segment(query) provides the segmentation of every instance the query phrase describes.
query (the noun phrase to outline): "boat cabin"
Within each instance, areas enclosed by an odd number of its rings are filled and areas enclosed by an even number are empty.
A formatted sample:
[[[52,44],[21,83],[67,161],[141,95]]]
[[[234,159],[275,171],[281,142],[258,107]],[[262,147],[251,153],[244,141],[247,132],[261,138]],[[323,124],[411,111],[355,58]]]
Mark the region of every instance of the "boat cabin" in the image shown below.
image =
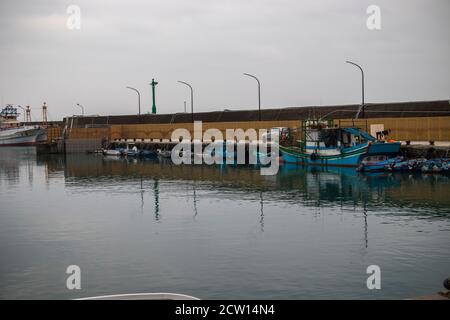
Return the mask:
[[[370,141],[375,141],[375,138],[366,132],[354,127],[346,128],[328,128],[318,127],[316,128],[310,128],[306,130],[304,145],[307,153],[325,153],[323,154],[339,152],[344,149],[359,148],[357,147],[367,146]]]
[[[19,113],[17,112],[17,108],[16,108],[11,105],[8,105],[0,111],[0,127],[3,128],[9,128],[16,127],[20,126],[19,120],[18,122],[17,120],[18,116],[19,118]]]

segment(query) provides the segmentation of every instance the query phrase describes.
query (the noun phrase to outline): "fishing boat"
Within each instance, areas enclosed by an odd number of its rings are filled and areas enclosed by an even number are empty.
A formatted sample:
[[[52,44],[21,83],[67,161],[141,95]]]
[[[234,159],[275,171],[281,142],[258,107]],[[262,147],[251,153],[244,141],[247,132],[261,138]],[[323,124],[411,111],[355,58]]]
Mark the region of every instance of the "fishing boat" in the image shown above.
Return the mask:
[[[358,171],[364,172],[368,172],[385,171],[393,166],[397,163],[405,161],[402,156],[398,156],[393,158],[386,155],[376,155],[374,156],[368,156],[364,158],[361,162],[358,167]]]
[[[427,160],[424,158],[421,158],[417,159],[405,159],[393,162],[388,165],[384,166],[386,171],[401,172],[420,172],[423,165]]]
[[[124,153],[120,150],[112,149],[104,149],[103,152],[104,155],[107,156],[122,156],[123,154]]]
[[[123,150],[123,152],[127,157],[132,158],[144,158],[153,159],[157,158],[158,154],[155,150],[143,149],[139,149],[136,144],[132,143],[131,143],[127,145],[126,149]]]
[[[446,158],[424,159],[426,158],[412,159],[405,159],[402,157],[388,158],[384,158],[384,160],[376,161],[380,157],[368,157],[362,161],[358,168],[361,172],[383,171],[392,172],[419,173],[448,173],[450,168],[450,159]]]
[[[389,158],[396,156],[400,149],[400,142],[394,142],[378,141],[368,133],[357,127],[335,127],[330,123],[317,120],[306,120],[302,126],[303,130],[301,139],[297,141],[300,146],[289,146],[279,145],[279,149],[282,156],[282,160],[287,163],[297,163],[309,165],[336,166],[342,166],[357,167],[366,157],[378,155],[383,155]]]
[[[171,158],[171,152],[172,151],[168,150],[157,149],[157,153],[158,157],[163,158]]]
[[[46,130],[38,126],[22,125],[17,119],[19,115],[16,108],[11,105],[8,105],[0,111],[0,146],[20,146],[35,145],[39,143],[47,140],[47,135]]]
[[[157,151],[153,150],[149,150],[143,149],[145,150],[140,150],[140,157],[150,159],[154,159],[158,158],[158,155]]]
[[[421,168],[421,171],[425,173],[448,173],[449,169],[449,163],[450,159],[441,158],[439,159],[431,159],[424,162]]]
[[[134,147],[130,149],[126,149],[125,153],[127,157],[139,157],[141,153],[140,150],[139,150],[135,147]]]

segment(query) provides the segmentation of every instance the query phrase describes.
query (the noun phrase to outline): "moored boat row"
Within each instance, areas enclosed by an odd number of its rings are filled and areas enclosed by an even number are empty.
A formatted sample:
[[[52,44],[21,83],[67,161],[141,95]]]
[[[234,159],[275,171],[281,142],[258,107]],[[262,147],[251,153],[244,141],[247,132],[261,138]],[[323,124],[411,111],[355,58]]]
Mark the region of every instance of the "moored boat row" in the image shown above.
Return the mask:
[[[428,159],[424,158],[412,159],[406,159],[400,156],[391,159],[381,160],[363,161],[358,168],[359,171],[366,172],[386,171],[391,172],[399,172],[422,173],[449,173],[450,162],[450,158],[444,158]]]
[[[132,144],[128,144],[126,148],[108,149],[103,149],[102,152],[105,156],[123,157],[138,158],[144,158],[153,159],[158,157],[158,155],[157,151],[144,149],[138,149],[136,145]]]

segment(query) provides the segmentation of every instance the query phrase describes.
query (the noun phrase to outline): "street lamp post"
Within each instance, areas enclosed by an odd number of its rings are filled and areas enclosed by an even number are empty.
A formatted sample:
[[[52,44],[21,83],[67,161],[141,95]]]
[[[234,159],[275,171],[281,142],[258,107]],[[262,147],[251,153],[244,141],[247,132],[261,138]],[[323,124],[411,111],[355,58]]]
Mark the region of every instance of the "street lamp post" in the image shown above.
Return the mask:
[[[365,94],[364,77],[364,72],[361,66],[351,61],[346,60],[348,61],[345,62],[353,65],[360,69],[362,78],[362,101],[361,108],[362,116],[364,119],[365,115]],[[358,118],[359,114],[359,111],[358,113],[356,118]]]
[[[126,88],[127,88],[136,92],[138,96],[138,104],[139,116],[141,113],[141,103],[140,92],[135,88],[127,86]]]
[[[191,118],[192,122],[194,122],[193,103],[193,90],[192,86],[188,83],[183,81],[178,81],[178,82],[188,86],[190,88],[191,94]]]
[[[82,116],[84,116],[84,109],[83,105],[82,105],[78,103],[76,105],[81,108],[82,112]]]
[[[260,88],[260,83],[259,79],[255,76],[247,73],[244,73],[245,76],[248,76],[255,79],[257,81],[258,85],[258,103],[259,117],[259,121],[261,121],[261,105]]]

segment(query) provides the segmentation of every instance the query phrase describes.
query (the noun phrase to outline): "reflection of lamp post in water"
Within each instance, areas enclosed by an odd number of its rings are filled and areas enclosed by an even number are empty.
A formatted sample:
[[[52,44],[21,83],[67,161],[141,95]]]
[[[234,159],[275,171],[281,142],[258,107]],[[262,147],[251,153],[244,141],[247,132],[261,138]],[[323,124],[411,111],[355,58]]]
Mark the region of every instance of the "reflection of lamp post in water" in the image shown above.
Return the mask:
[[[155,212],[155,220],[158,221],[160,220],[159,207],[159,182],[156,178],[154,181],[154,188],[153,186],[154,192]]]
[[[196,217],[198,213],[197,208],[197,199],[196,195],[195,182],[193,185],[193,197],[194,213],[194,218]]]
[[[140,181],[141,197],[141,211],[143,214],[144,200],[144,195],[143,180],[142,176],[140,176]]]
[[[363,207],[364,223],[364,234],[365,244],[365,248],[368,248],[368,223],[367,219],[368,215],[367,214],[367,210],[365,200],[364,203]]]
[[[261,232],[264,232],[264,219],[263,202],[263,193],[261,190],[260,195],[260,213],[261,211],[260,218],[260,222]]]

